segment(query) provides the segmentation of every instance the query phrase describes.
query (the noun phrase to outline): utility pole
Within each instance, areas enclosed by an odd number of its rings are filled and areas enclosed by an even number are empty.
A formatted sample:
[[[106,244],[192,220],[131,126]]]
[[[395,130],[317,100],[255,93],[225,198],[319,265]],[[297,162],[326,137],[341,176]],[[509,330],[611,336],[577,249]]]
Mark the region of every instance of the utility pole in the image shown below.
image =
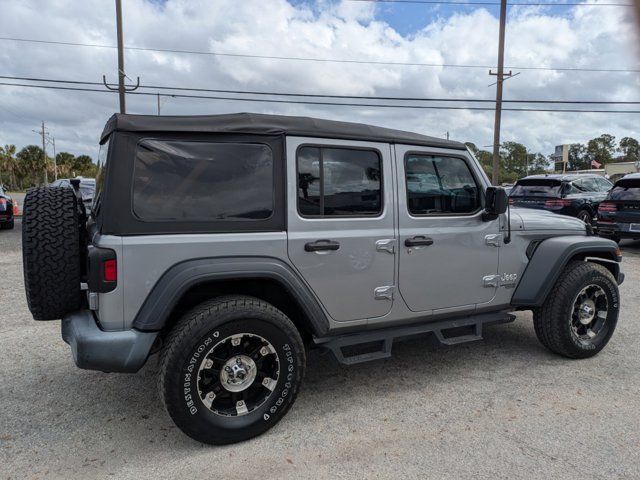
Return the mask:
[[[116,12],[117,34],[118,60],[118,87],[119,97],[120,113],[126,113],[125,96],[125,76],[124,63],[123,40],[122,11],[121,0],[116,0]]]
[[[161,114],[161,110],[160,112],[161,107],[160,102],[160,95],[161,94],[157,93],[157,115],[160,116]]]
[[[140,84],[140,80],[137,76],[137,81],[135,86],[127,88],[125,85],[125,78],[128,78],[124,69],[124,49],[121,0],[116,0],[116,15],[117,37],[118,63],[118,87],[116,88],[111,87],[111,85],[107,83],[106,75],[103,75],[103,85],[109,90],[114,91],[118,91],[119,95],[119,99],[120,113],[126,113],[125,96],[126,92],[136,90]]]
[[[47,165],[46,146],[46,134],[45,125],[44,121],[42,121],[41,126],[41,131],[40,131],[42,142],[43,157],[44,173],[44,182],[46,186],[48,183]]]
[[[497,73],[489,72],[489,74],[497,76],[496,89],[496,98],[495,115],[494,132],[493,151],[492,174],[492,184],[496,186],[499,182],[500,150],[500,135],[503,88],[503,82],[505,77],[512,77],[512,72],[504,74],[504,52],[505,36],[506,18],[507,0],[501,0],[500,7],[499,34],[498,57],[498,68]]]
[[[55,138],[52,138],[51,141],[53,149],[54,170],[54,180],[57,180],[58,178],[57,164],[56,151],[55,142]]]

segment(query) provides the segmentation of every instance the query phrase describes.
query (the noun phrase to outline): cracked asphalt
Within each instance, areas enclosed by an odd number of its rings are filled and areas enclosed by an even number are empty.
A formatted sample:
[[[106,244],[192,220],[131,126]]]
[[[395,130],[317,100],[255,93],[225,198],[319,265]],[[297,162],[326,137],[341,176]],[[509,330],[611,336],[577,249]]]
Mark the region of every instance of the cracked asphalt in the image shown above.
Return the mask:
[[[153,358],[138,374],[109,374],[79,370],[74,366],[68,346],[60,339],[59,322],[36,322],[31,319],[24,296],[18,223],[16,230],[0,232],[0,479],[183,478],[261,479],[312,478],[316,479],[367,478],[591,479],[640,478],[640,343],[638,337],[640,266],[640,242],[622,242],[626,280],[622,287],[622,311],[616,333],[605,350],[593,359],[573,361],[550,354],[537,342],[529,313],[518,313],[515,323],[485,328],[483,341],[452,347],[433,347],[423,339],[396,344],[392,359],[349,367],[334,365],[329,358],[312,351],[304,385],[292,410],[275,428],[259,438],[236,446],[214,447],[196,443],[176,429],[160,404],[156,388],[157,359]]]

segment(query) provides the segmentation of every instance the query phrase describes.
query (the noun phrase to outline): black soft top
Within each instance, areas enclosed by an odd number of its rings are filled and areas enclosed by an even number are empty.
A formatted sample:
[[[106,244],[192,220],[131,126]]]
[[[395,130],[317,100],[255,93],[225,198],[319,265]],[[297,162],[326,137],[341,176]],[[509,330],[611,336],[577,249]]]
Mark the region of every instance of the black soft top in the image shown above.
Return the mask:
[[[193,116],[166,116],[115,114],[108,120],[101,136],[102,144],[113,131],[140,132],[183,132],[206,133],[241,133],[263,135],[285,135],[392,143],[398,143],[422,146],[449,148],[463,150],[467,147],[462,143],[414,133],[357,123],[344,122],[304,117],[243,113]]]

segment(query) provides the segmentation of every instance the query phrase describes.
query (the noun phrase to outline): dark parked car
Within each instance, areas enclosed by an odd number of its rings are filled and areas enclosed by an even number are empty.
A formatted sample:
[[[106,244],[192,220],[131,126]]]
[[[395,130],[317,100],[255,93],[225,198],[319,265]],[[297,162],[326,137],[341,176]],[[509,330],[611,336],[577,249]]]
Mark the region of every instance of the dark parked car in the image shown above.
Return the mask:
[[[534,175],[523,178],[517,182],[510,193],[510,205],[517,207],[547,210],[556,213],[576,217],[587,223],[591,224],[597,212],[599,204],[606,198],[607,194],[612,187],[612,183],[599,175],[591,174],[555,174],[551,175]]]
[[[640,239],[640,173],[627,175],[616,182],[605,200],[599,205],[597,227],[598,225],[598,233],[602,236],[618,241],[622,238],[627,238]]]
[[[89,178],[77,177],[81,181],[79,186],[85,208],[90,212],[93,201],[94,196],[96,187],[95,178]],[[59,179],[50,184],[50,186],[55,187],[65,187],[72,188],[71,179]]]
[[[14,223],[13,208],[14,202],[12,198],[8,195],[2,186],[0,186],[0,229],[14,229]]]

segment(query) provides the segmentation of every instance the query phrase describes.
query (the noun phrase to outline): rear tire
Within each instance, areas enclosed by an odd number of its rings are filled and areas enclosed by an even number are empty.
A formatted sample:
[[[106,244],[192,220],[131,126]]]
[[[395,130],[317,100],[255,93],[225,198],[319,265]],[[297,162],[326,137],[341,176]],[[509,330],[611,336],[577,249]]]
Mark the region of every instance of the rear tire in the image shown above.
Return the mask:
[[[593,217],[590,211],[584,209],[579,211],[576,217],[583,222],[588,225],[592,225]]]
[[[295,326],[284,314],[268,303],[252,297],[242,296],[226,296],[202,303],[183,316],[169,334],[162,351],[159,375],[159,393],[171,418],[184,433],[198,441],[211,444],[228,444],[247,440],[268,430],[282,418],[295,401],[304,373],[306,359],[303,342]]]
[[[81,293],[80,238],[77,201],[74,191],[70,188],[58,187],[43,187],[29,190],[24,201],[22,229],[23,272],[28,306],[35,320],[53,320],[61,318],[67,313],[81,308]]]
[[[590,262],[575,261],[568,264],[542,306],[534,310],[533,318],[536,335],[543,345],[555,353],[570,358],[587,358],[595,355],[605,347],[614,332],[617,322],[620,304],[618,286],[611,272],[602,265]]]

